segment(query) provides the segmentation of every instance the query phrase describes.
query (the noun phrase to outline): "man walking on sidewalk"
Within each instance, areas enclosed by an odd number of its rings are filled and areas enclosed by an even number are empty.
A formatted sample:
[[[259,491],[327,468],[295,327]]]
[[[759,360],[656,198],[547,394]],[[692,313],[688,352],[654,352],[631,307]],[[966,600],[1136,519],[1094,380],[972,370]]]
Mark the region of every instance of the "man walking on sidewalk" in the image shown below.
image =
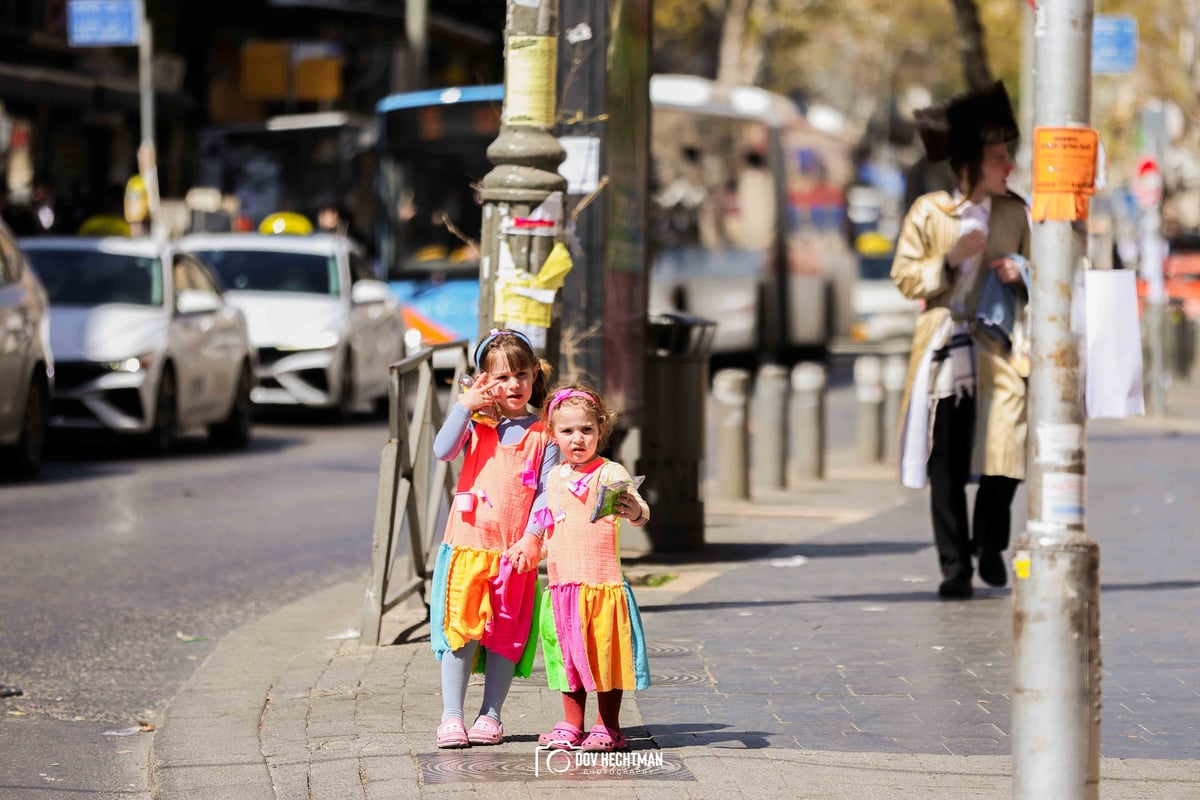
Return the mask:
[[[959,183],[953,192],[937,191],[918,197],[906,216],[897,245],[891,276],[903,295],[926,303],[915,331],[901,416],[901,480],[907,487],[922,488],[929,483],[934,536],[944,580],[937,591],[941,597],[962,598],[972,596],[972,552],[978,552],[980,577],[991,586],[1005,586],[1007,574],[1002,554],[1009,544],[1012,497],[1025,474],[1026,394],[1028,363],[1022,319],[1028,296],[1022,277],[1030,248],[1030,223],[1024,202],[1008,191],[1006,181],[1013,167],[1008,148],[1019,134],[1004,86],[998,82],[991,90],[955,99],[947,108],[917,112],[923,141],[931,161],[947,159]],[[969,528],[965,487],[972,474],[980,476],[973,517]]]

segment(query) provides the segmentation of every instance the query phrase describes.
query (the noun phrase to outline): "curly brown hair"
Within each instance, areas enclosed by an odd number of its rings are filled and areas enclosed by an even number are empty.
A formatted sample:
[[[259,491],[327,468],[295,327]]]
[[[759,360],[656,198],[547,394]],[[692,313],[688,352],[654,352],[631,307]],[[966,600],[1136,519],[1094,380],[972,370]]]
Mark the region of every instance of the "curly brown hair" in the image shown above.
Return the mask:
[[[578,382],[557,387],[553,392],[549,393],[542,409],[541,417],[547,429],[553,433],[553,415],[562,406],[582,408],[595,418],[600,428],[600,437],[597,448],[598,452],[604,448],[614,427],[617,414],[608,408],[599,392],[584,383]]]

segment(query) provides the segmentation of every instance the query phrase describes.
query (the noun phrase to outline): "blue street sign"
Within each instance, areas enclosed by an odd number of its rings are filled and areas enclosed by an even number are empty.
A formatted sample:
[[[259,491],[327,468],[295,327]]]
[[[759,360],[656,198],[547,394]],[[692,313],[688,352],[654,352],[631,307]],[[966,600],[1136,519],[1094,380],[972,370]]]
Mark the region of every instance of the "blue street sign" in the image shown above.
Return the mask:
[[[139,39],[142,20],[142,0],[69,0],[67,17],[68,25],[68,40],[70,45],[79,47],[94,46],[137,46]]]
[[[1093,23],[1092,60],[1092,74],[1125,74],[1133,72],[1137,63],[1138,29],[1137,21],[1133,16],[1117,15],[1102,15],[1096,14]]]

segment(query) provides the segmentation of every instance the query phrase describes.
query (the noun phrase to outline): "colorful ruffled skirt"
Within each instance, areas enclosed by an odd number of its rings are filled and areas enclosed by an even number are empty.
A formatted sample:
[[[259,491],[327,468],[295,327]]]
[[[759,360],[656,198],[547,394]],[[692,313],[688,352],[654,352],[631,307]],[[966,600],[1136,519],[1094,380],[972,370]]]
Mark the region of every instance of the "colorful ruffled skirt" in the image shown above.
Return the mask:
[[[529,678],[536,650],[536,639],[532,634],[542,600],[538,587],[537,571],[519,573],[501,552],[443,544],[439,550],[433,575],[430,604],[432,650],[439,661],[446,652],[457,651],[469,642],[478,640],[482,644],[474,667],[475,671],[482,671],[485,651],[493,652],[517,663],[516,676]]]
[[[560,691],[578,691],[641,690],[651,686],[643,627],[637,604],[627,582],[617,584],[560,584],[547,587],[541,602],[539,629],[549,687]]]

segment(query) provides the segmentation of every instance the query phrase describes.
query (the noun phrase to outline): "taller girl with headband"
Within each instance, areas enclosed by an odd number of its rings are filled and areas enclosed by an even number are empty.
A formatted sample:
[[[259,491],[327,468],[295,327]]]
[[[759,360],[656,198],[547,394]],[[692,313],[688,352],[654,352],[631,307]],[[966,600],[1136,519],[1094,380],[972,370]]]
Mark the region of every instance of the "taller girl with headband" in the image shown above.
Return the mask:
[[[437,747],[448,748],[499,744],[504,736],[500,712],[514,676],[529,677],[535,649],[531,634],[537,597],[536,581],[545,507],[543,478],[559,460],[559,452],[529,404],[539,408],[546,393],[549,365],[537,356],[526,336],[515,330],[493,330],[476,348],[475,359],[479,372],[455,404],[433,443],[436,456],[450,462],[465,448],[465,457],[454,502],[434,570],[431,601],[431,645],[441,664],[443,712],[437,731]],[[470,672],[484,671],[484,693],[480,712],[469,730],[465,726],[463,709]],[[486,409],[495,415],[490,419],[472,416]]]
[[[552,525],[547,535],[549,602],[542,600],[540,632],[549,686],[562,691],[564,718],[538,740],[542,745],[558,749],[580,748],[587,751],[625,750],[626,742],[619,719],[623,691],[649,688],[650,682],[642,624],[636,601],[623,577],[619,553],[619,532],[624,520],[637,527],[647,524],[650,511],[624,467],[596,454],[610,431],[612,419],[600,395],[582,386],[572,386],[557,391],[547,405],[544,418],[561,453],[562,464],[549,472],[546,493]],[[582,728],[588,691],[597,692],[598,722],[585,736]],[[630,482],[612,506],[597,507],[597,499],[606,486]],[[597,517],[597,512],[612,511],[610,515]]]

